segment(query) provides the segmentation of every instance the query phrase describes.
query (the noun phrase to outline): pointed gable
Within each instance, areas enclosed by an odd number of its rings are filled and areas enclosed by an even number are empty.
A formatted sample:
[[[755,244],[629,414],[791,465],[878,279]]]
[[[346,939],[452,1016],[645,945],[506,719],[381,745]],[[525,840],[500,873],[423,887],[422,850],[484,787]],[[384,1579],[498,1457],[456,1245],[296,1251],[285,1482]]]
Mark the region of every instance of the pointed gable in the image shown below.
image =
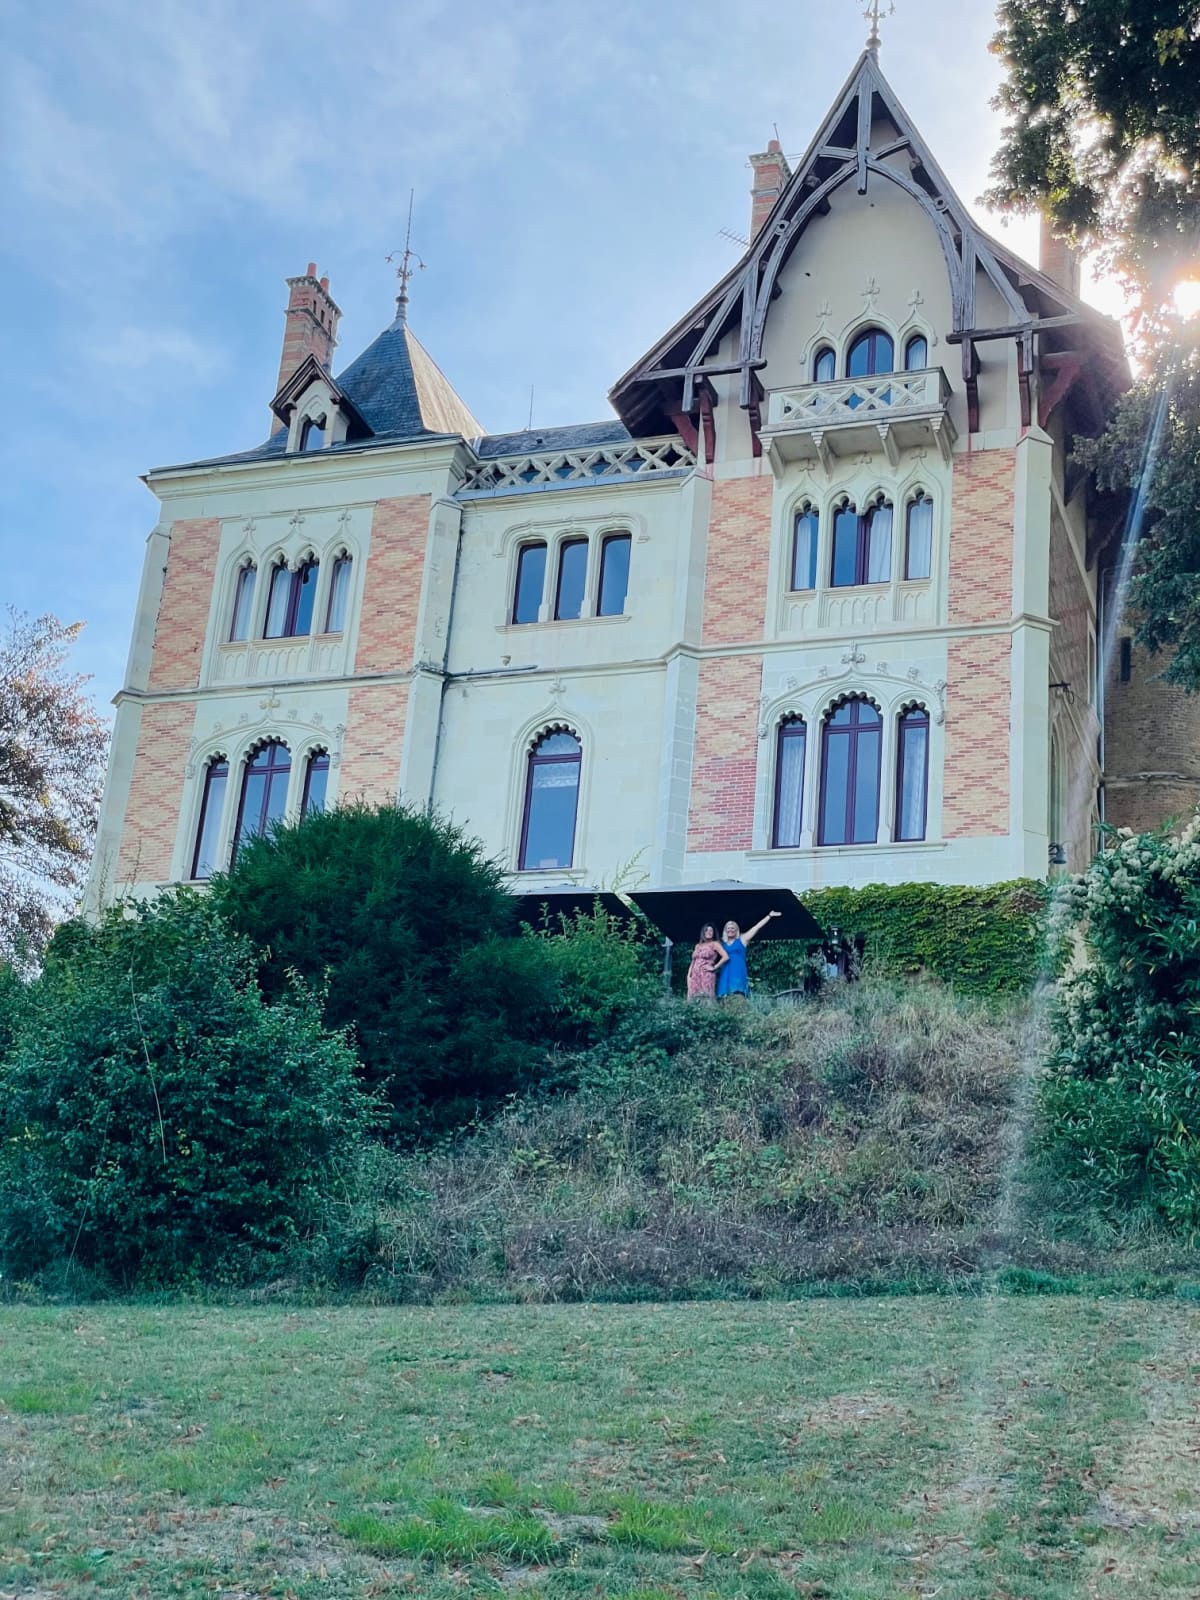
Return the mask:
[[[1023,410],[1028,421],[1030,375],[1033,370],[1035,336],[1080,324],[1093,353],[1120,366],[1123,359],[1118,327],[979,230],[937,164],[869,49],[861,57],[741,261],[612,388],[609,400],[635,435],[681,426],[712,402],[710,378],[737,374],[740,405],[749,412],[756,441],[764,386],[770,383],[763,340],[783,269],[811,222],[828,214],[832,195],[848,183],[864,196],[876,184],[896,185],[925,214],[937,234],[949,286],[952,315],[949,342],[961,345],[963,380],[971,397],[978,370],[978,344],[1003,337],[1018,341]],[[999,325],[978,326],[976,299],[981,281],[990,283],[1004,311]],[[722,359],[722,343],[736,332],[736,347]]]

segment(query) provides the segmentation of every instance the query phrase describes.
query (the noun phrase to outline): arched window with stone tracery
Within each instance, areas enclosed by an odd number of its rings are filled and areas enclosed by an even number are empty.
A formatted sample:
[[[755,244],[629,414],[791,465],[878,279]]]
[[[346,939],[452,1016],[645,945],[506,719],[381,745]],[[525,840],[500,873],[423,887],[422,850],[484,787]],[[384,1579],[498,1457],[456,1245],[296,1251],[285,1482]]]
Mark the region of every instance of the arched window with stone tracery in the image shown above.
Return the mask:
[[[542,734],[528,752],[518,864],[521,870],[544,870],[571,867],[573,862],[583,747],[572,732],[559,728]]]
[[[876,842],[878,830],[883,722],[879,710],[863,696],[851,696],[833,707],[826,715],[822,731],[819,822],[818,837],[821,845],[867,844]]]

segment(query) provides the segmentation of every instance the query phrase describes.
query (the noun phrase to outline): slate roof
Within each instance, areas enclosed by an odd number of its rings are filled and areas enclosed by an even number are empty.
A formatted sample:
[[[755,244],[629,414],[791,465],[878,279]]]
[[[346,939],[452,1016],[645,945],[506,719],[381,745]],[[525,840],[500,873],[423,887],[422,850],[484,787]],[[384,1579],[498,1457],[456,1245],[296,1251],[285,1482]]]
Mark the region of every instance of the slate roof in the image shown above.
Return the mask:
[[[509,455],[547,453],[631,442],[633,438],[623,423],[615,418],[595,423],[537,429],[482,437],[476,442],[476,451],[482,460]]]
[[[369,436],[353,438],[326,448],[331,453],[344,453],[411,441],[461,437],[472,440],[484,434],[481,426],[405,322],[399,315],[336,379],[336,385],[371,431]],[[209,466],[242,464],[284,456],[287,434],[281,428],[261,444],[246,451],[153,469],[157,472]]]

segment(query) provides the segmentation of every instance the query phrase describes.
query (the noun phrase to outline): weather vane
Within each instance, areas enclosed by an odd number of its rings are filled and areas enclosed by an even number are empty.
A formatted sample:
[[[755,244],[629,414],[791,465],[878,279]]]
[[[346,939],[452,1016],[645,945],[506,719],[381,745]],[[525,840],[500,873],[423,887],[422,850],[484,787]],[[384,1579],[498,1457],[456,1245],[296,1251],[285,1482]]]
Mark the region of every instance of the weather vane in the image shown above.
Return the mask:
[[[390,264],[400,255],[400,264],[395,271],[401,290],[397,296],[397,320],[401,323],[406,323],[408,300],[408,286],[415,270],[425,270],[426,263],[411,249],[411,237],[414,191],[410,189],[410,196],[404,252],[393,252],[385,258]],[[414,269],[412,262],[417,263]]]
[[[862,14],[871,24],[871,32],[867,42],[867,49],[873,52],[877,52],[881,42],[879,28],[881,16],[891,16],[896,10],[894,0],[890,0],[885,9],[883,0],[871,0]]]

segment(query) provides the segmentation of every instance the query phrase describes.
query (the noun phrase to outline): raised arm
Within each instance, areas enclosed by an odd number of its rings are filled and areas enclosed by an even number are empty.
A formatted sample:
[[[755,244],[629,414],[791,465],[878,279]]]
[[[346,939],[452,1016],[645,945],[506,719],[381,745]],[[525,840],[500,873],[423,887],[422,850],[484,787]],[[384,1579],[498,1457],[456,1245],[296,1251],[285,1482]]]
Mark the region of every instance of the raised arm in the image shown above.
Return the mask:
[[[763,918],[751,928],[741,934],[742,944],[749,944],[766,925],[773,919],[783,915],[779,910],[772,910]]]

